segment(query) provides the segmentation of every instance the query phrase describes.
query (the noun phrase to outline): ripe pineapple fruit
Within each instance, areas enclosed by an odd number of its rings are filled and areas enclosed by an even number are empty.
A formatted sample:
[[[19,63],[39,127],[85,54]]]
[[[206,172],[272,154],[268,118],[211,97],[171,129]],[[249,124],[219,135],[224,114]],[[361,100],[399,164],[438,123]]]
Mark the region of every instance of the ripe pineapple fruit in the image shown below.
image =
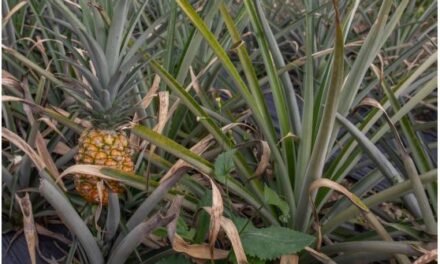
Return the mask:
[[[61,0],[50,0],[59,11],[64,21],[60,26],[74,34],[75,41],[57,36],[65,44],[70,54],[64,58],[76,71],[75,78],[67,77],[67,84],[65,89],[77,102],[76,106],[85,117],[91,121],[93,127],[84,131],[79,137],[78,152],[75,158],[76,164],[87,164],[107,166],[127,172],[133,172],[134,168],[133,162],[131,157],[132,153],[126,134],[120,128],[126,125],[134,111],[134,99],[137,94],[133,91],[139,81],[138,73],[146,63],[142,61],[144,57],[138,51],[145,43],[145,39],[133,40],[131,35],[137,24],[130,19],[137,12],[132,6],[132,1],[116,1],[114,5],[101,6],[99,1],[91,5],[82,6],[85,2],[77,6],[72,5],[66,6]],[[97,184],[103,179],[94,176],[83,174],[79,174],[74,177],[75,190],[90,203],[100,203]],[[102,202],[105,206],[108,202],[108,190],[120,194],[124,192],[124,186],[117,181],[103,180],[105,187],[102,194]],[[111,14],[111,18],[102,14]],[[133,41],[133,45],[129,45],[129,41]],[[89,21],[86,24],[80,21]],[[92,21],[87,19],[93,17]],[[82,17],[77,17],[79,13]]]
[[[94,129],[90,129],[83,132],[80,137],[79,142],[79,151],[75,158],[76,162],[79,164],[86,164],[103,165],[122,170],[126,172],[133,172],[134,168],[133,162],[131,158],[132,150],[128,143],[127,137],[124,132],[118,131]],[[97,177],[81,174],[75,175],[75,190],[90,203],[99,203],[99,196],[97,186],[99,178]],[[124,192],[124,187],[118,181],[104,180],[113,193],[120,194]],[[108,204],[108,193],[105,189],[102,194],[102,204]]]

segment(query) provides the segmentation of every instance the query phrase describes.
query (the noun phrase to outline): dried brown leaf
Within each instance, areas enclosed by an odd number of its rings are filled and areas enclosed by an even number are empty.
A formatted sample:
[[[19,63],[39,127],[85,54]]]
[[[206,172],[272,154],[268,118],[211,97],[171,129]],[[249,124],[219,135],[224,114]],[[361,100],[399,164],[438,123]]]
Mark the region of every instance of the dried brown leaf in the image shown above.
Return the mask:
[[[76,117],[77,118],[74,118],[73,122],[85,128],[91,128],[92,126],[91,122],[86,120],[84,120],[80,118]],[[52,110],[61,115],[65,117],[70,117],[71,115],[70,113],[58,107],[52,106],[51,105]],[[49,109],[48,109],[49,111],[51,110]]]
[[[434,250],[429,251],[417,259],[413,264],[427,264],[432,262],[433,261],[437,260],[438,254],[438,250],[436,249],[432,249]]]
[[[248,263],[241,241],[238,230],[237,229],[233,222],[229,219],[225,217],[221,217],[221,226],[226,233],[231,243],[238,263],[240,264],[244,264]]]
[[[175,163],[167,172],[160,180],[160,183],[164,182],[168,179],[174,176],[177,171],[186,167],[189,169],[191,166],[186,162],[180,159],[176,162]]]
[[[28,155],[38,169],[40,171],[44,170],[46,167],[45,163],[35,151],[32,147],[31,147],[20,137],[6,128],[2,127],[2,137],[7,140],[11,143],[15,145]]]
[[[167,92],[160,92],[158,93],[159,99],[159,108],[158,121],[157,125],[153,128],[154,131],[160,134],[162,133],[167,121],[168,121],[169,98],[169,93]],[[149,156],[153,154],[156,148],[156,145],[151,145],[150,152]]]
[[[248,263],[241,241],[238,230],[237,229],[234,223],[229,219],[221,215],[220,220],[220,224],[222,228],[225,232],[229,239],[233,248],[237,261],[240,264],[244,264]],[[213,213],[216,213],[211,209],[213,208],[205,207],[204,208],[212,217]]]
[[[280,260],[280,264],[298,264],[299,262],[299,257],[296,255],[283,255]]]
[[[254,173],[253,176],[253,177],[257,178],[261,176],[266,170],[270,163],[271,153],[270,148],[267,142],[265,141],[260,141],[261,143],[262,149],[262,153],[257,168]]]
[[[5,102],[20,102],[25,103],[25,104],[30,106],[35,110],[39,111],[43,111],[45,109],[40,106],[28,100],[12,96],[4,95],[2,95],[2,101]]]
[[[57,142],[57,143],[54,148],[53,151],[55,153],[60,155],[64,155],[70,151],[72,150],[72,149],[62,142]],[[47,141],[46,139],[46,143],[47,145]]]
[[[369,211],[369,208],[361,201],[359,197],[358,197],[343,186],[340,184],[336,182],[332,181],[328,179],[323,178],[321,179],[316,180],[310,185],[309,192],[310,193],[311,193],[317,189],[322,187],[326,187],[332,189],[341,193],[346,196],[349,200],[361,210],[367,212]]]
[[[228,256],[229,252],[224,250],[218,249],[214,249],[211,255],[210,245],[204,244],[198,244],[192,245],[187,242],[176,233],[176,229],[177,221],[179,217],[181,204],[183,200],[183,196],[177,196],[174,200],[167,213],[167,215],[174,215],[174,219],[167,225],[167,231],[168,237],[171,242],[174,251],[178,252],[183,253],[193,258],[206,260],[211,259],[223,259]]]
[[[326,264],[336,264],[336,262],[334,261],[329,257],[321,252],[319,252],[307,246],[306,245],[305,249],[309,254],[321,262],[321,263]]]
[[[318,215],[316,207],[313,200],[313,195],[314,191],[322,187],[326,187],[338,191],[344,195],[355,205],[362,211],[366,212],[370,212],[368,207],[355,195],[349,191],[345,187],[338,183],[325,178],[320,179],[316,180],[310,185],[309,190],[309,199],[312,205],[313,210],[313,214],[315,221],[315,227],[317,230],[317,248],[319,251],[322,243],[322,237],[321,226]]]
[[[99,171],[103,168],[105,168],[105,166],[95,165],[89,165],[80,164],[76,165],[73,165],[64,170],[57,179],[57,181],[59,181],[64,177],[67,175],[72,174],[84,174],[99,177],[104,179],[117,180],[102,173]]]
[[[194,90],[199,97],[200,97],[200,92],[201,90],[200,85],[195,74],[194,73],[192,66],[190,66],[190,69],[189,67],[192,83],[191,83],[192,85]]]
[[[178,234],[175,234],[173,240],[172,246],[174,251],[178,252],[183,253],[193,258],[207,260],[213,259],[214,260],[224,259],[228,257],[229,251],[224,250],[220,249],[214,249],[213,254],[211,254],[211,250],[208,244],[194,244],[192,245],[187,242],[181,238]]]
[[[37,234],[32,211],[32,205],[29,198],[29,194],[27,192],[24,197],[20,198],[16,193],[16,199],[20,206],[23,216],[23,225],[24,233],[27,244],[28,249],[32,264],[36,264],[36,251],[38,244],[38,236]]]
[[[224,208],[223,204],[223,200],[219,189],[216,185],[214,181],[208,176],[204,175],[209,179],[212,189],[212,206],[210,212],[210,222],[209,239],[209,243],[211,251],[212,253],[214,249],[214,248],[220,229],[222,218]]]
[[[159,107],[158,122],[156,126],[155,126],[153,130],[158,133],[162,133],[163,130],[168,119],[167,118],[168,111],[169,107],[169,92],[160,92],[158,93],[159,99]]]
[[[158,91],[161,80],[160,76],[156,74],[153,80],[152,86],[150,88],[147,93],[142,100],[141,105],[145,110],[150,104],[152,100],[156,95],[157,91]]]
[[[149,90],[140,103],[142,108],[145,109],[149,106],[153,98],[157,96],[156,94],[159,88],[160,83],[161,79],[159,75],[156,74],[154,77],[153,82]],[[129,141],[131,146],[140,146],[141,143],[140,138],[132,133],[130,136]],[[140,120],[137,113],[135,113],[132,122],[132,124],[138,124]],[[142,144],[144,145],[139,148],[145,148],[145,144]]]
[[[2,95],[2,101],[4,102],[13,101],[13,102],[20,101],[22,102],[27,101],[21,98],[15,97],[14,96]]]
[[[4,87],[8,87],[13,89],[18,92],[22,94],[23,92],[23,88],[21,87],[21,83],[11,74],[8,72],[4,70],[2,70],[2,84]]]
[[[15,13],[17,12],[26,5],[28,1],[24,0],[18,3],[3,17],[2,22],[2,27],[4,27]]]
[[[190,150],[195,153],[200,155],[206,151],[212,144],[212,139],[213,139],[212,135],[208,135],[191,148]],[[191,165],[180,158],[167,172],[161,179],[160,182],[163,182],[174,175],[176,171],[180,169],[181,168],[186,167],[191,168]]]
[[[45,140],[43,138],[39,132],[38,132],[36,136],[36,140],[35,144],[36,144],[37,151],[45,164],[46,164],[48,171],[56,178],[60,177],[59,176],[58,168],[56,166],[48,150],[47,149]]]
[[[54,131],[62,138],[67,141],[62,132],[57,128],[55,123],[50,120],[50,119],[46,117],[42,117],[38,119],[38,121],[42,121],[47,125]]]
[[[378,101],[372,98],[367,98],[363,99],[359,105],[360,106],[371,106],[376,108],[380,110],[384,115],[385,119],[387,122],[392,131],[394,136],[397,141],[399,148],[400,155],[404,155],[407,154],[407,153],[404,146],[399,134],[395,126],[390,117],[387,113],[386,111]]]

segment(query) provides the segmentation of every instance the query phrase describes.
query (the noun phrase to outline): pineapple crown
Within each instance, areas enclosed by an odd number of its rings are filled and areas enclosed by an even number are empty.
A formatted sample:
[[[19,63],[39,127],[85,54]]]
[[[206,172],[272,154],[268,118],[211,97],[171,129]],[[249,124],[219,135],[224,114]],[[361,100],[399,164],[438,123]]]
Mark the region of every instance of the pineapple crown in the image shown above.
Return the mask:
[[[84,114],[90,117],[92,123],[96,128],[114,129],[128,121],[135,108],[133,105],[135,96],[134,89],[140,80],[138,72],[148,61],[138,52],[152,33],[148,30],[133,41],[131,37],[141,13],[148,1],[147,0],[135,14],[130,14],[131,1],[96,0],[92,2],[80,1],[77,6],[66,6],[62,0],[50,0],[64,19],[62,20],[54,18],[54,20],[76,36],[81,48],[86,51],[88,59],[83,56],[81,50],[74,45],[70,38],[63,41],[70,53],[70,57],[64,56],[64,60],[74,67],[81,81],[67,77],[68,82],[65,88],[76,100],[78,109]]]

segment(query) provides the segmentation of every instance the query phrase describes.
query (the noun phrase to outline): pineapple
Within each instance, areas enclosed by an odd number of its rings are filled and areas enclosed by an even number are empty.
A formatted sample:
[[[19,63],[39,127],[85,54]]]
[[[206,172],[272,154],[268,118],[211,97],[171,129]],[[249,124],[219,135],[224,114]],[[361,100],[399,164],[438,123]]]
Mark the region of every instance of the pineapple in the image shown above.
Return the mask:
[[[81,135],[79,141],[79,151],[75,158],[76,162],[79,164],[89,164],[109,166],[127,172],[133,172],[134,168],[133,162],[131,158],[132,150],[129,145],[126,134],[122,131],[105,130],[97,129],[91,129],[89,130],[85,130]],[[90,203],[100,203],[97,187],[97,184],[100,178],[83,174],[77,174],[74,181],[76,191]],[[119,194],[124,193],[124,188],[120,182],[107,180],[105,182],[112,192]],[[102,194],[102,204],[108,204],[108,191],[105,189]]]
[[[127,136],[121,127],[126,126],[135,110],[134,99],[138,95],[133,91],[138,82],[138,73],[146,63],[141,61],[144,57],[138,51],[145,43],[145,39],[133,40],[131,36],[136,24],[128,19],[136,10],[132,8],[131,1],[116,1],[114,5],[101,5],[102,1],[93,2],[93,5],[87,5],[80,1],[78,6],[67,6],[60,0],[51,0],[60,13],[64,21],[61,25],[64,29],[74,33],[76,42],[60,38],[69,50],[69,56],[64,58],[76,71],[76,78],[67,77],[65,90],[76,100],[80,113],[92,123],[92,128],[85,130],[80,136],[78,146],[78,152],[75,158],[76,164],[83,164],[102,165],[128,172],[133,172],[132,151]],[[124,193],[124,186],[116,181],[102,179],[91,175],[79,174],[74,176],[75,189],[87,202],[108,204],[108,191],[120,194]],[[105,183],[101,200],[98,191],[98,184],[101,180]],[[77,18],[77,14],[82,14],[83,20]],[[129,40],[134,42],[129,46]]]

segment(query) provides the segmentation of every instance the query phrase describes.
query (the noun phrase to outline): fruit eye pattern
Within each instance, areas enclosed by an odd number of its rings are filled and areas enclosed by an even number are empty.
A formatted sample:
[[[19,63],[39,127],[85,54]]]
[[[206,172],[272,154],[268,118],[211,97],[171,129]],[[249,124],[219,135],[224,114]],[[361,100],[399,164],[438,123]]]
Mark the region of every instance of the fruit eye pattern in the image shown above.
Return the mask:
[[[117,131],[94,129],[90,129],[85,131],[81,134],[78,145],[79,147],[78,153],[75,158],[77,164],[101,165],[121,170],[125,172],[134,172],[134,165],[131,156],[133,152],[129,145],[127,135],[121,131]],[[100,203],[97,184],[101,179],[95,176],[84,174],[76,174],[74,178],[75,189],[88,203]],[[119,194],[124,193],[124,188],[122,184],[116,181],[110,180],[103,180],[107,187],[103,189],[102,200],[103,206],[108,204],[109,189],[113,192]]]

